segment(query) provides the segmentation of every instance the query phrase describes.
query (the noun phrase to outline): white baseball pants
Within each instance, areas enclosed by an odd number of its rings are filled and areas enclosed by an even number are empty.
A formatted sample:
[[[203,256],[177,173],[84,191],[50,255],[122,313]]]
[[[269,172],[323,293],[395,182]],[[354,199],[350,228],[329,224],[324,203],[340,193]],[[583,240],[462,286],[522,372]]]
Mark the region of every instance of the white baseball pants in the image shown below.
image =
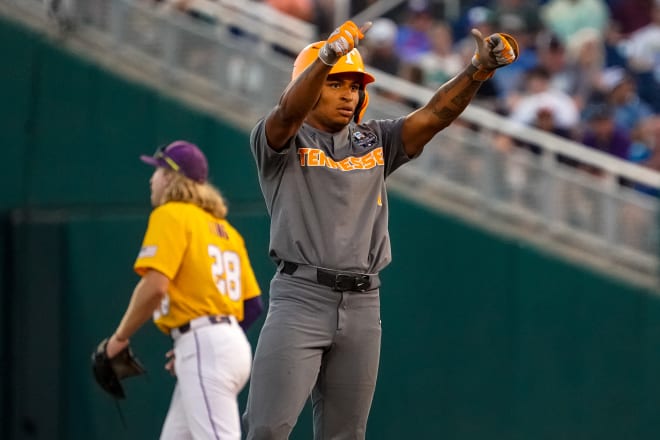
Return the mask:
[[[204,324],[192,329],[179,337],[174,341],[175,367],[177,382],[161,434],[160,440],[241,440],[241,428],[237,397],[249,378],[252,354],[250,345],[243,331],[233,317],[231,323]]]

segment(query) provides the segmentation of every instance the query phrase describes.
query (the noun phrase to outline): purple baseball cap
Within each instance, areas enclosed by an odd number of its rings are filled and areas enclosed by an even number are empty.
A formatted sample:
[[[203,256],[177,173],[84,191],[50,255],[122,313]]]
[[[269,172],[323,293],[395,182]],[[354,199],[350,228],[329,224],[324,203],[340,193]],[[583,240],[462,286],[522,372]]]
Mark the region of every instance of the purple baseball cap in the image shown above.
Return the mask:
[[[182,174],[186,177],[198,183],[206,183],[208,176],[208,165],[206,157],[203,153],[195,144],[182,140],[177,140],[164,147],[159,148],[153,156],[141,155],[140,159],[144,162],[152,166],[166,168]]]

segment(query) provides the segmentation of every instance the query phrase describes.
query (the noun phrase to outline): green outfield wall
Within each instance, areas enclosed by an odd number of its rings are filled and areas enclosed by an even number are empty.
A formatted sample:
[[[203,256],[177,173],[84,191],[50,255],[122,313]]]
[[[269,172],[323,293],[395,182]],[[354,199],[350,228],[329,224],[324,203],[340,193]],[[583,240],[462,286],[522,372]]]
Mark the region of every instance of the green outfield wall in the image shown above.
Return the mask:
[[[268,222],[248,144],[248,133],[170,99],[142,85],[124,80],[69,52],[43,36],[0,18],[0,46],[7,61],[0,73],[0,135],[3,154],[0,164],[1,265],[0,358],[0,438],[64,440],[157,439],[174,383],[162,367],[169,340],[148,324],[133,339],[134,348],[150,371],[147,377],[127,380],[128,399],[120,404],[127,425],[123,427],[114,403],[97,389],[91,377],[90,355],[96,343],[115,329],[138,279],[131,268],[142,239],[149,211],[149,170],[137,158],[174,139],[184,138],[198,143],[209,155],[212,179],[229,199],[231,221],[243,234],[260,284],[266,295],[274,267],[267,257]],[[611,440],[656,439],[660,437],[660,301],[659,295],[560,260],[541,249],[493,235],[390,194],[393,262],[383,273],[382,302],[383,346],[381,368],[367,436],[371,440],[430,439],[475,440]],[[311,439],[310,412],[306,408],[292,439]],[[262,319],[247,335],[255,344]],[[239,396],[243,408],[247,391]]]

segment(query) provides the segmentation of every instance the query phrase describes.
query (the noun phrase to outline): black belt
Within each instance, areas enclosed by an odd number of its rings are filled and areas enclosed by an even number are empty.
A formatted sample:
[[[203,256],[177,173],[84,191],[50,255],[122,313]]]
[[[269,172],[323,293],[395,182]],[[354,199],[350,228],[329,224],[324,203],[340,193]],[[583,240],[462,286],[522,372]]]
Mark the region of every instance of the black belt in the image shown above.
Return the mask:
[[[377,288],[379,285],[379,280],[378,275],[347,273],[337,272],[311,266],[304,266],[292,262],[282,261],[280,272],[285,274],[292,275],[301,268],[306,272],[311,271],[315,277],[313,280],[336,291],[344,292],[345,291],[362,292]]]
[[[231,324],[231,320],[228,316],[216,315],[211,316],[206,317],[211,324],[216,324],[220,323]],[[176,329],[180,335],[187,333],[191,328],[190,322],[186,322],[188,323],[182,325]]]

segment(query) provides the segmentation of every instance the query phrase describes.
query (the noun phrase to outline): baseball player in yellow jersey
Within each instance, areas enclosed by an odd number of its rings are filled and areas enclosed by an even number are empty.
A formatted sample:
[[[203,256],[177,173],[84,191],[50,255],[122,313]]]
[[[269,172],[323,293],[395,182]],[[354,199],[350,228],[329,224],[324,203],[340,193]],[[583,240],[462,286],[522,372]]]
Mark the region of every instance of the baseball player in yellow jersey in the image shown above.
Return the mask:
[[[477,49],[470,65],[438,89],[425,105],[407,115],[391,120],[361,120],[369,101],[366,85],[376,80],[367,72],[356,46],[366,30],[349,21],[341,25],[324,41],[313,43],[302,50],[294,62],[292,80],[271,112],[255,124],[250,137],[262,191],[271,220],[269,253],[279,267],[270,284],[269,309],[256,349],[244,422],[248,440],[287,440],[307,399],[311,396],[314,416],[314,440],[365,439],[367,420],[376,384],[381,340],[379,273],[391,260],[388,226],[388,204],[385,181],[392,172],[418,156],[433,136],[453,122],[469,103],[483,82],[492,76],[497,68],[513,63],[518,53],[516,41],[505,33],[483,37],[478,30],[472,30]]]
[[[168,440],[197,439],[241,439],[241,432],[237,396],[248,380],[251,361],[251,347],[243,331],[262,313],[260,290],[253,272],[242,237],[225,219],[227,208],[218,190],[208,183],[208,165],[204,154],[194,145],[185,141],[176,141],[151,156],[142,156],[141,160],[156,167],[151,179],[151,202],[154,207],[134,269],[142,277],[137,285],[121,322],[107,344],[107,355],[111,358],[128,345],[130,337],[152,316],[156,326],[173,339],[173,350],[168,353],[169,360],[165,367],[178,378],[160,438]]]

